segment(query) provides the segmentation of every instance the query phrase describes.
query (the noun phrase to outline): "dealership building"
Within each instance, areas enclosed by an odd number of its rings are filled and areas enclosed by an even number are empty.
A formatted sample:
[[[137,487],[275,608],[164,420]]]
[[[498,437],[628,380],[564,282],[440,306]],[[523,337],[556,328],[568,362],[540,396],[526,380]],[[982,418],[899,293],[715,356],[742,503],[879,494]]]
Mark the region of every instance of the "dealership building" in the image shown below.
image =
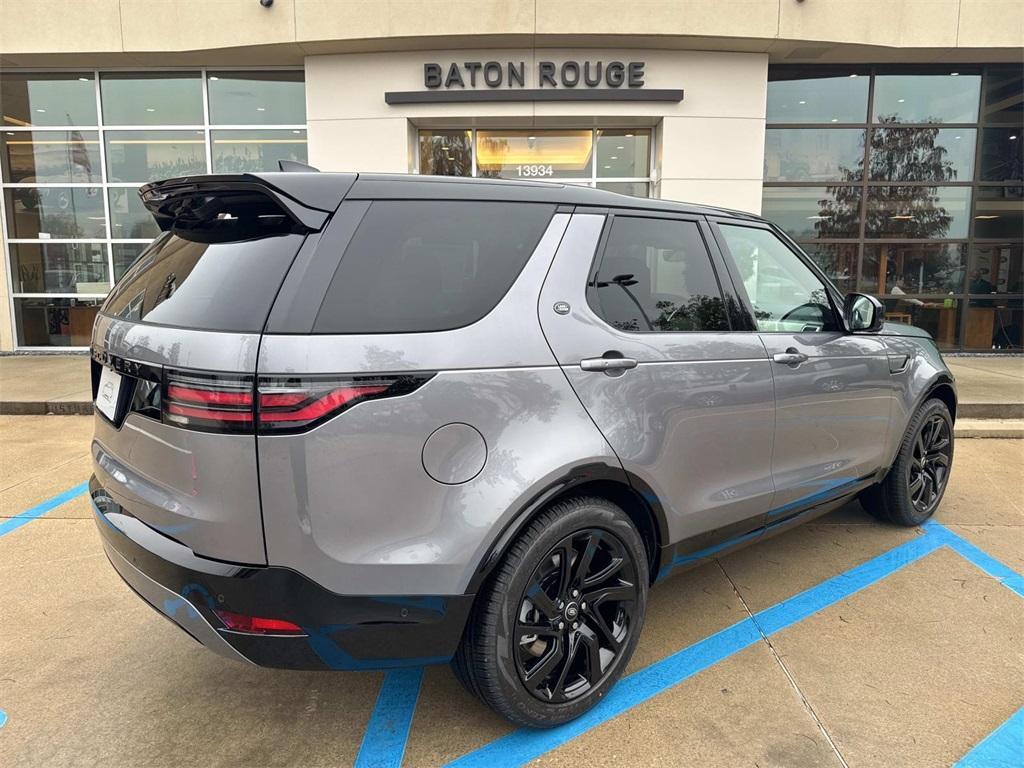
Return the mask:
[[[925,327],[947,351],[1020,352],[1024,319],[1024,14],[1019,0],[635,0],[629,3],[588,0],[217,0],[6,0],[0,3],[0,149],[4,267],[0,272],[0,351],[75,351],[87,346],[94,316],[107,293],[158,230],[136,195],[140,183],[173,176],[276,170],[280,159],[307,162],[325,171],[376,171],[552,181],[757,212],[780,224],[844,290],[862,290],[883,298],[888,318]]]

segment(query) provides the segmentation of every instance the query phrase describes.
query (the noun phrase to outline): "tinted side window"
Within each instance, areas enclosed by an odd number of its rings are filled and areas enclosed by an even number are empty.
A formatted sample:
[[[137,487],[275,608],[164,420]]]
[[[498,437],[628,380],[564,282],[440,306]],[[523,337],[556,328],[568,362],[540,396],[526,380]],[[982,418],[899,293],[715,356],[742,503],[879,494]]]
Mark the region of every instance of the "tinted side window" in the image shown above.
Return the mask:
[[[441,331],[469,325],[490,312],[507,292],[533,252],[555,211],[551,204],[438,201],[374,201],[360,223],[337,268],[313,326],[314,333],[360,334]]]
[[[753,307],[758,330],[762,332],[786,332],[793,333],[836,330],[836,319],[823,282],[770,230],[742,226],[719,224],[730,253],[737,265],[747,294]]]
[[[595,312],[613,327],[632,332],[721,331],[730,329],[720,289],[698,225],[694,222],[663,219],[616,216],[613,220],[606,245],[596,272],[588,283],[588,300]]]
[[[103,306],[104,314],[128,320],[198,329],[243,332],[258,332],[262,330],[276,293],[305,236],[296,234],[279,235],[243,241],[209,243],[197,242],[166,232],[156,239],[141,255],[115,287]]]

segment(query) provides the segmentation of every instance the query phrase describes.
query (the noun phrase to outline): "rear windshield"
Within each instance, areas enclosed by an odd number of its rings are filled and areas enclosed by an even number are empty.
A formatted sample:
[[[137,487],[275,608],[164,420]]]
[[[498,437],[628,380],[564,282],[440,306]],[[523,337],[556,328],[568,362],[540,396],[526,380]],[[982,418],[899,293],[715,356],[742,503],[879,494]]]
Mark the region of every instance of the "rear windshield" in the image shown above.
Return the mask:
[[[314,333],[362,334],[437,331],[461,327],[475,322],[491,311],[507,292],[533,252],[554,213],[554,205],[526,203],[434,201],[374,201],[360,223],[334,275],[314,324]]]
[[[128,320],[195,329],[242,332],[261,332],[274,298],[293,259],[304,239],[304,234],[279,234],[251,240],[211,243],[199,242],[168,232],[159,237],[144,252],[115,287],[102,308],[103,314]]]

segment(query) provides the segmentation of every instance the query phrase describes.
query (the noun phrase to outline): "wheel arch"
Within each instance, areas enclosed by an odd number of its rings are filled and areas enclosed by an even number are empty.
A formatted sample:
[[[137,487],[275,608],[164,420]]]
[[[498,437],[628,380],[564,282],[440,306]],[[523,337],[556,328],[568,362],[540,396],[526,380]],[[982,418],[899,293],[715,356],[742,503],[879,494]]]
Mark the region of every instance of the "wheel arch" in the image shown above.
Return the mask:
[[[642,538],[648,558],[649,576],[652,583],[660,565],[660,551],[668,542],[668,529],[664,509],[657,496],[644,481],[619,467],[614,467],[602,462],[580,467],[545,486],[517,511],[494,540],[474,572],[466,591],[467,595],[476,593],[497,565],[517,537],[539,515],[550,506],[568,497],[589,495],[604,498],[622,508],[636,526]]]

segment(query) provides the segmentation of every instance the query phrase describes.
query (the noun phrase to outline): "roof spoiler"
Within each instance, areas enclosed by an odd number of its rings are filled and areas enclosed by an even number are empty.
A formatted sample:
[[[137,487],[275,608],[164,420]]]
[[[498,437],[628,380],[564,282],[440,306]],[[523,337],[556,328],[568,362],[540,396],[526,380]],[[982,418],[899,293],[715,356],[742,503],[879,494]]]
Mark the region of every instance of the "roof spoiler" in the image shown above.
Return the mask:
[[[296,161],[282,159],[278,161],[279,172],[291,172],[320,173],[319,169],[304,163]]]
[[[200,230],[229,229],[227,222],[235,221],[234,229],[251,224],[252,236],[257,236],[256,223],[280,233],[306,233],[320,230],[344,197],[355,178],[355,174],[332,174],[277,172],[261,174],[215,175],[173,178],[144,185],[139,189],[140,198],[163,231],[174,229],[195,232]],[[239,222],[240,211],[253,222]]]

